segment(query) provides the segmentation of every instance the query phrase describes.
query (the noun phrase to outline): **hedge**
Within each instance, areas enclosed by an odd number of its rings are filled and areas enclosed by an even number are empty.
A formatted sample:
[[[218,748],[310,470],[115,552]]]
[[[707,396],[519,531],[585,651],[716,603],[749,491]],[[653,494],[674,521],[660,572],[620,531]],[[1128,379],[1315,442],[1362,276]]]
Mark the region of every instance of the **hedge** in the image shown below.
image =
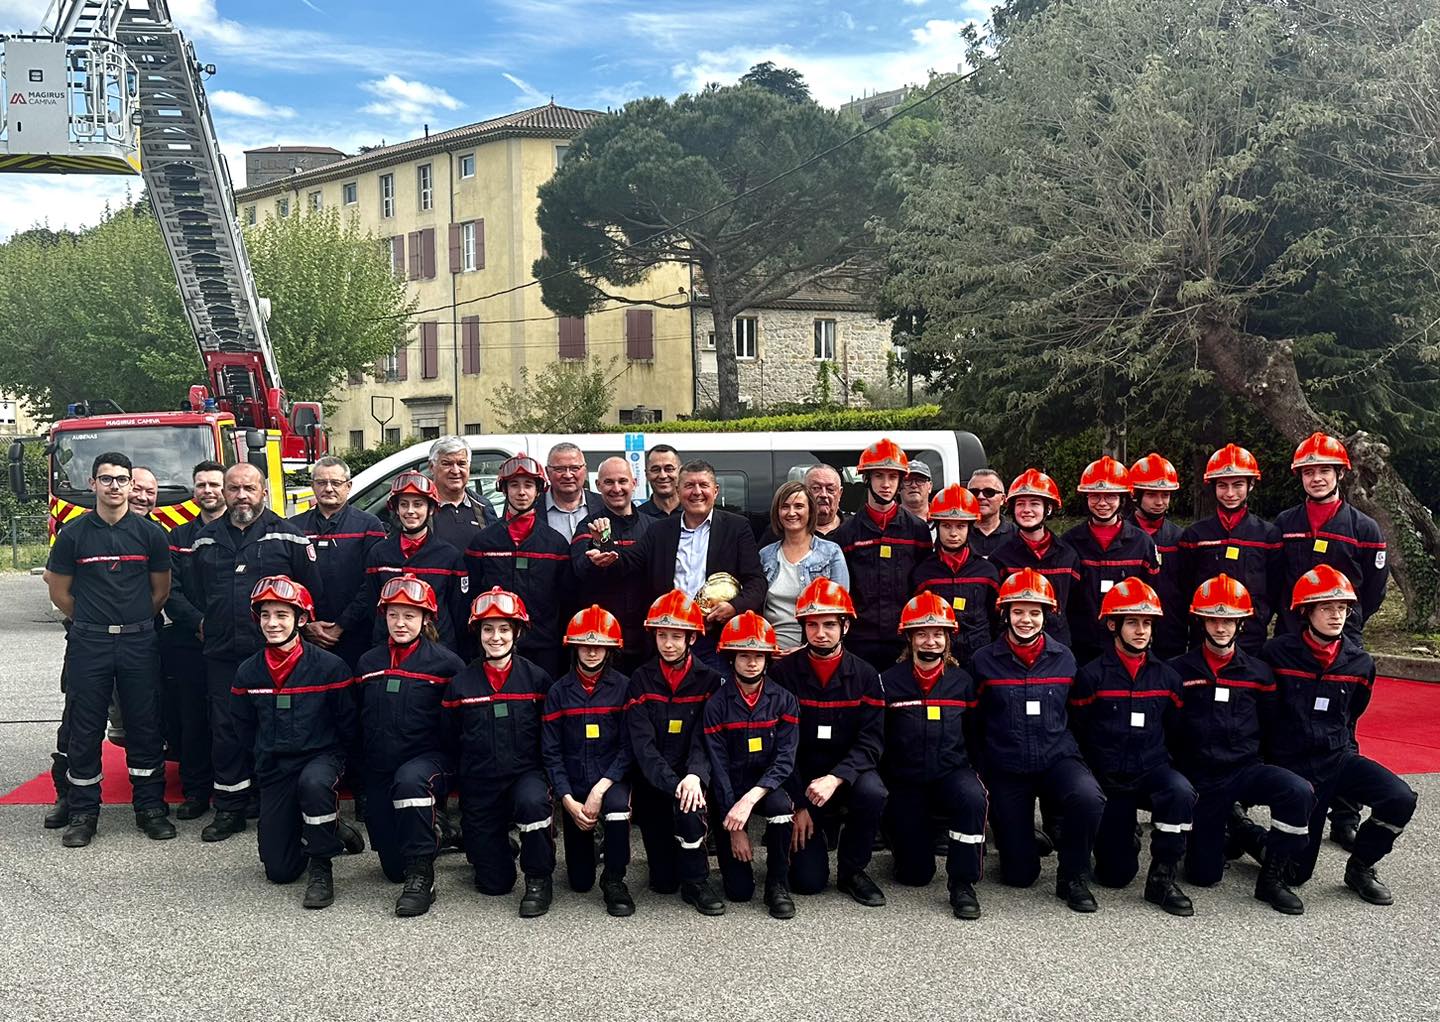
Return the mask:
[[[685,433],[704,432],[776,432],[853,430],[879,432],[891,430],[912,430],[946,428],[939,405],[923,405],[901,409],[836,409],[789,415],[758,416],[731,420],[680,420],[646,424],[642,427],[606,425],[602,431],[607,432]]]

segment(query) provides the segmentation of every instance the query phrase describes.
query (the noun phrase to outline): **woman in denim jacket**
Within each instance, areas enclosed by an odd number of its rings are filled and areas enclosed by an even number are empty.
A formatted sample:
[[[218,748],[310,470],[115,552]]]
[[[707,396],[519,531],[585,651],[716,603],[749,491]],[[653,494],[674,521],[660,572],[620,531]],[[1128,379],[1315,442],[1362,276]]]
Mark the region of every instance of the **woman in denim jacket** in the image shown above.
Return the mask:
[[[796,600],[800,592],[817,578],[825,577],[848,588],[850,579],[840,546],[815,535],[817,511],[814,503],[801,481],[788,481],[777,490],[770,509],[771,528],[781,539],[761,548],[759,554],[768,585],[768,593],[762,615],[775,628],[782,653],[803,646],[803,632],[795,616]]]

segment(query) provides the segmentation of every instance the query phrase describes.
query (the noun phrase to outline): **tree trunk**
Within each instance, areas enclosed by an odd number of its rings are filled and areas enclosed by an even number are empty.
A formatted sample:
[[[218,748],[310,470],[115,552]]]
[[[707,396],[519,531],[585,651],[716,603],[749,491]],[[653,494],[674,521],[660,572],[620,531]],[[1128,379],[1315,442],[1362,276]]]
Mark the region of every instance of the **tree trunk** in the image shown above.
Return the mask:
[[[1388,544],[1388,556],[1395,580],[1405,597],[1409,627],[1423,631],[1440,631],[1440,532],[1432,512],[1417,499],[1389,462],[1389,447],[1364,431],[1343,438],[1354,468],[1344,482],[1347,497],[1357,508],[1376,519]],[[1284,436],[1296,444],[1314,431],[1330,431],[1329,425],[1306,398],[1294,361],[1293,342],[1241,334],[1226,324],[1210,324],[1199,337],[1202,359],[1227,391],[1249,402]]]
[[[729,306],[729,296],[717,290],[709,281],[707,274],[707,288],[711,305],[713,326],[716,340],[715,349],[718,396],[718,414],[721,421],[737,418],[739,414],[739,397],[738,370],[733,329],[733,314]]]

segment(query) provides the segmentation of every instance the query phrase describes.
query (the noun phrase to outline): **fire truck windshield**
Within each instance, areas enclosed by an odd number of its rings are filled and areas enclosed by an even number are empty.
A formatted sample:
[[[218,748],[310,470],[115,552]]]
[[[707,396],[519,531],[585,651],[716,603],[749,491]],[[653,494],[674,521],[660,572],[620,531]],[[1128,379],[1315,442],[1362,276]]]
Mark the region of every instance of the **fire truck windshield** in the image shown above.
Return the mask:
[[[66,431],[56,435],[51,460],[51,489],[54,496],[84,504],[91,493],[89,483],[94,458],[103,453],[115,451],[127,455],[134,466],[150,468],[156,474],[162,503],[171,503],[187,498],[192,491],[192,470],[198,462],[217,458],[212,431],[206,425],[184,426],[108,427],[103,429]]]

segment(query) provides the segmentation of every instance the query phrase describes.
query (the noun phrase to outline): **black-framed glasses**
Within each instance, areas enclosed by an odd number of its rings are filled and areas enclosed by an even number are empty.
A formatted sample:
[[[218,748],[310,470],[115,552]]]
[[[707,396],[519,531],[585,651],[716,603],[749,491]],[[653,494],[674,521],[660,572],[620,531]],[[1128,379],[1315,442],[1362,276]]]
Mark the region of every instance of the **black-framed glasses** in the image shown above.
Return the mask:
[[[132,480],[129,475],[107,475],[95,476],[96,483],[102,487],[107,488],[122,488],[130,484]]]
[[[984,487],[970,487],[969,492],[978,499],[991,499],[997,496],[1003,495],[1004,491],[999,489]]]

